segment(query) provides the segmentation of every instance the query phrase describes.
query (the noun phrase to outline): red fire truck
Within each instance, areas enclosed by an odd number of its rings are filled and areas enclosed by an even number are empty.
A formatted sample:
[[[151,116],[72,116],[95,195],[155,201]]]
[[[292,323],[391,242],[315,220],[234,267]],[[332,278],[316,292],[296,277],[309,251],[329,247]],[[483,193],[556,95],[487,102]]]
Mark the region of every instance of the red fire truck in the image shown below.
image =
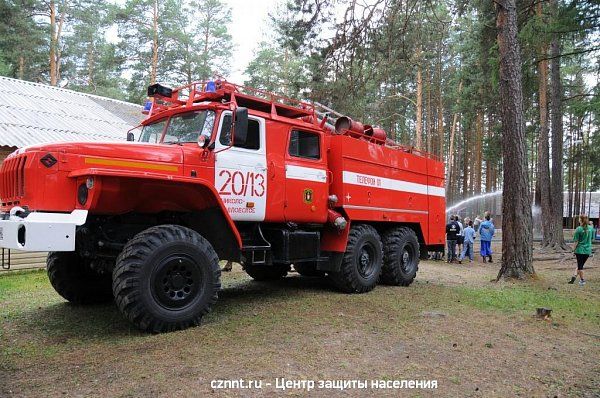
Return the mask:
[[[51,284],[62,297],[74,303],[85,304],[115,299],[120,311],[139,328],[156,333],[197,325],[217,299],[221,284],[220,260],[238,261],[252,278],[263,281],[282,278],[292,269],[305,276],[327,276],[342,292],[359,293],[370,291],[378,283],[407,286],[415,279],[420,256],[443,249],[445,205],[444,164],[430,155],[389,141],[384,131],[343,117],[334,118],[315,105],[220,81],[209,81],[171,89],[158,84],[148,87],[148,95],[153,99],[137,142],[107,143],[60,143],[19,148],[4,161],[0,170],[0,248],[48,252],[47,269]]]

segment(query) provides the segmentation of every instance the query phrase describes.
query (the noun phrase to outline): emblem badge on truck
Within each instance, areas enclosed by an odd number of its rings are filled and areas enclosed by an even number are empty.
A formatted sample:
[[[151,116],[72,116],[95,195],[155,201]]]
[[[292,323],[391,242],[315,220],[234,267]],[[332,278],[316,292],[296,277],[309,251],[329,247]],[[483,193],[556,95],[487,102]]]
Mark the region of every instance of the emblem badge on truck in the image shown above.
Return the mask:
[[[313,200],[313,190],[308,188],[305,188],[303,192],[303,199],[304,203],[308,204],[312,204]]]

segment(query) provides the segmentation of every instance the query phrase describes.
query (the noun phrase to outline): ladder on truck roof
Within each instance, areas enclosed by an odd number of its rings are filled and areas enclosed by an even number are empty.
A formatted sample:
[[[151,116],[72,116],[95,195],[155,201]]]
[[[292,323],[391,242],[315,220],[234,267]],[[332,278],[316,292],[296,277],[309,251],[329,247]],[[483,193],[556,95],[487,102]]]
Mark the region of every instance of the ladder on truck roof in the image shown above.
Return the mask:
[[[148,95],[155,98],[153,105],[149,113],[149,117],[168,109],[190,106],[196,103],[207,101],[223,101],[224,103],[233,102],[239,106],[259,111],[280,117],[294,119],[314,117],[312,120],[323,119],[323,116],[332,112],[321,105],[298,100],[255,88],[239,85],[223,80],[214,81],[200,81],[172,89],[167,88],[158,84],[153,85],[148,88]]]
[[[225,104],[229,103],[270,114],[275,119],[280,118],[299,119],[330,131],[334,134],[342,134],[369,141],[378,143],[392,149],[440,161],[440,157],[414,147],[400,144],[388,138],[382,139],[372,137],[362,132],[358,132],[345,129],[341,132],[336,132],[335,122],[338,117],[347,118],[340,113],[317,102],[307,102],[283,96],[263,90],[231,83],[223,79],[199,81],[172,89],[159,84],[155,84],[148,87],[148,96],[154,97],[154,102],[149,111],[149,117],[169,109],[192,106],[193,104],[208,101],[220,101]]]

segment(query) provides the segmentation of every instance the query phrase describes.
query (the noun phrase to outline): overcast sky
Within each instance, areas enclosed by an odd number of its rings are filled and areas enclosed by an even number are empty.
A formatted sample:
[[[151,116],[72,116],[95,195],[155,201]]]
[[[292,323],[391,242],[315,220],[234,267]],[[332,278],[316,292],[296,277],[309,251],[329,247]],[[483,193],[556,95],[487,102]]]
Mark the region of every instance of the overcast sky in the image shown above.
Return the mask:
[[[232,82],[242,84],[246,78],[244,71],[253,57],[254,52],[260,42],[269,32],[268,20],[269,14],[284,0],[224,0],[225,3],[229,5],[232,11],[232,22],[229,28],[235,47],[231,64],[231,71],[227,79]],[[117,29],[116,25],[108,29],[106,36],[109,41],[114,42],[118,41]],[[125,0],[111,0],[117,4],[122,4]]]
[[[268,14],[275,9],[280,0],[224,0],[232,8],[232,22],[230,30],[235,46],[234,54],[231,65],[231,72],[227,79],[240,85],[246,77],[243,73],[251,59],[258,44],[262,39],[268,28]]]

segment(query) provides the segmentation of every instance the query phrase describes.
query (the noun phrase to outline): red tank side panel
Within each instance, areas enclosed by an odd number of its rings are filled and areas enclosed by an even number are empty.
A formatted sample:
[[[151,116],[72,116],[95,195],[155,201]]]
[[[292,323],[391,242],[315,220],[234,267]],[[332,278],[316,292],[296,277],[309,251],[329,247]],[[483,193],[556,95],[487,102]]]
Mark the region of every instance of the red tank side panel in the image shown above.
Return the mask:
[[[445,241],[445,211],[446,207],[445,198],[445,170],[444,163],[429,158],[427,165],[428,170],[429,202],[429,236],[427,242],[431,245],[443,245]]]
[[[419,223],[426,244],[438,244],[439,235],[443,230],[443,214],[438,214],[444,206],[443,175],[443,164],[426,157],[345,136],[331,136],[329,163],[333,176],[331,191],[339,197],[338,206],[341,206],[352,221]]]

